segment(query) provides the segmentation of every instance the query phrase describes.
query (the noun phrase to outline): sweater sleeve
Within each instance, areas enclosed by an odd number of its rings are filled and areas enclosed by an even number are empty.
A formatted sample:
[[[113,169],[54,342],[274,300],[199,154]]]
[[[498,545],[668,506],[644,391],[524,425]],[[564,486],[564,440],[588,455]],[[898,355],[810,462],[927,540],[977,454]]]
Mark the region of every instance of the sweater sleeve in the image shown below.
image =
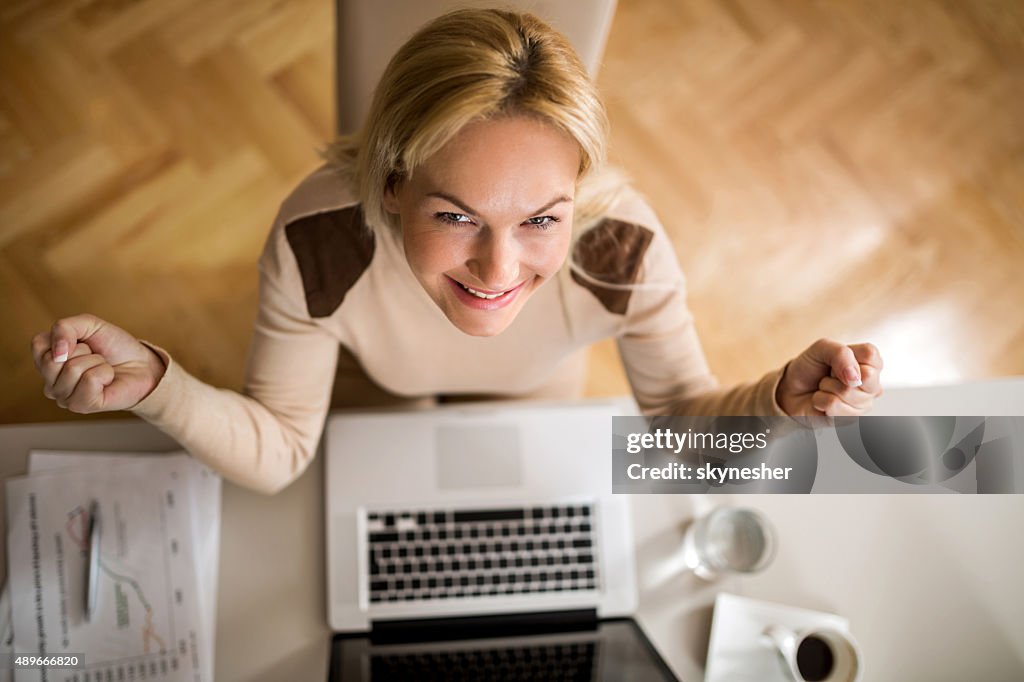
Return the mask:
[[[785,368],[770,371],[758,379],[729,387],[721,387],[709,368],[686,299],[685,279],[671,242],[651,209],[644,203],[632,211],[654,235],[645,254],[637,285],[631,295],[617,343],[635,399],[645,415],[742,416],[786,416],[774,397]]]
[[[270,494],[280,491],[303,472],[315,455],[329,403],[338,352],[338,340],[311,319],[305,310],[296,262],[278,224],[272,232],[260,260],[259,307],[248,355],[243,393],[213,387],[191,376],[161,348],[147,343],[162,359],[168,368],[156,388],[131,410],[177,440],[190,454],[226,478],[242,486]]]

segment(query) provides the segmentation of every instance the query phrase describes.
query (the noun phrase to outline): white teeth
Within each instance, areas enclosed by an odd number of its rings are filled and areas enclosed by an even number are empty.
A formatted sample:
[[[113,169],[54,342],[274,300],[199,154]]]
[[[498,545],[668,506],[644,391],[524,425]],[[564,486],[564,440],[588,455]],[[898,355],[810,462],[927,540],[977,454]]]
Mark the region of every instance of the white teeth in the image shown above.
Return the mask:
[[[465,285],[460,282],[459,284],[466,290],[476,296],[480,298],[489,300],[497,298],[506,294],[508,292],[502,292],[495,294],[485,294],[481,292],[475,290]]]

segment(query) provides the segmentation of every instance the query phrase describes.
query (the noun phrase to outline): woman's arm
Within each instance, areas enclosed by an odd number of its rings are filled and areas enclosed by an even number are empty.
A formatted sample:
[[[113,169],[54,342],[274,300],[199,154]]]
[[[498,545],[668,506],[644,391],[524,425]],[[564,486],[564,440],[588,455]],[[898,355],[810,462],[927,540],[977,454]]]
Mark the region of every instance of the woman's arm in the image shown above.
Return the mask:
[[[670,291],[639,291],[632,294],[626,321],[617,343],[635,398],[643,413],[651,415],[786,415],[775,399],[776,390],[785,368],[771,371],[756,380],[722,388],[708,366],[692,317],[685,300],[685,287],[677,264],[677,289]]]
[[[172,436],[194,456],[235,483],[266,493],[275,493],[297,478],[312,460],[328,408],[338,353],[338,340],[311,319],[303,304],[294,255],[283,245],[282,229],[274,229],[260,260],[259,309],[249,353],[243,393],[213,387],[191,376],[161,348],[141,341],[119,327],[86,313],[57,321],[50,331],[38,334],[32,341],[33,358],[44,380],[44,394],[72,412],[87,413],[128,409]]]
[[[237,484],[269,494],[278,492],[298,477],[313,459],[327,412],[338,351],[338,341],[294,311],[288,297],[278,290],[265,273],[261,273],[260,306],[250,347],[243,393],[213,387],[191,376],[162,349],[149,344],[167,364],[166,374],[153,392],[130,410],[175,438],[194,457]]]
[[[645,414],[794,416],[855,415],[869,410],[882,391],[879,376],[883,363],[877,348],[870,344],[845,345],[826,339],[819,340],[793,360],[755,380],[721,388],[707,364],[686,300],[685,281],[672,245],[652,210],[637,196],[623,208],[654,234],[644,257],[639,286],[632,292],[617,343],[638,405]]]

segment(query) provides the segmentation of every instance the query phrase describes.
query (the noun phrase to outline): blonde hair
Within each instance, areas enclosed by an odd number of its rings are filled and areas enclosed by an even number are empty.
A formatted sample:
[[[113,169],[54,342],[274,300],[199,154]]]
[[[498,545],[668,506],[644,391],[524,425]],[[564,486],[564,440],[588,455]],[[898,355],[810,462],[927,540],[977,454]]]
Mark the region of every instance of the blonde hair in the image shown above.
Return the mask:
[[[468,124],[481,119],[520,115],[535,117],[570,135],[579,145],[581,156],[575,203],[575,234],[595,224],[617,199],[626,182],[620,173],[605,166],[609,120],[596,88],[568,40],[533,14],[497,9],[462,9],[445,14],[422,27],[393,55],[378,84],[365,125],[357,134],[340,137],[321,153],[330,166],[356,188],[367,223],[373,230],[384,227],[398,232],[397,220],[383,208],[383,195],[389,185],[410,174]]]

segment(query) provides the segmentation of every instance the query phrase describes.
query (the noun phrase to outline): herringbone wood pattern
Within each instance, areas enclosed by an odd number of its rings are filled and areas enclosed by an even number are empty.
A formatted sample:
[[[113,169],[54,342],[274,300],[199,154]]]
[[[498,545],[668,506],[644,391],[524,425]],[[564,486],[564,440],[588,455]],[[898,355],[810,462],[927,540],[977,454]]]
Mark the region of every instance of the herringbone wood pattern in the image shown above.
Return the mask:
[[[600,80],[612,116],[614,156],[648,196],[673,237],[688,277],[692,304],[711,364],[725,383],[752,377],[784,362],[819,336],[877,343],[886,357],[888,380],[923,383],[1024,373],[1024,5],[1016,1],[620,0]],[[0,369],[0,423],[77,418],[46,401],[28,351],[29,338],[62,315],[91,311],[165,347],[191,372],[214,385],[240,388],[249,332],[255,313],[256,259],[280,199],[319,162],[314,150],[333,133],[333,7],[329,0],[7,0],[0,9]],[[593,353],[592,393],[620,393],[628,390],[611,344],[604,343]]]

